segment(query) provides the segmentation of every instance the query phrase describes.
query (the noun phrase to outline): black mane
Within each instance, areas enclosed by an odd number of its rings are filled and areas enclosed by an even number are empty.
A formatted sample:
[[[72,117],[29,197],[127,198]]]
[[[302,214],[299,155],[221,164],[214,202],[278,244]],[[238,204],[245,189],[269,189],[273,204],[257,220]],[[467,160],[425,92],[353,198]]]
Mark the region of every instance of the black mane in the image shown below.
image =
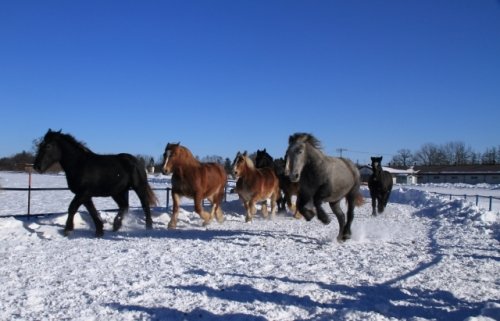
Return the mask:
[[[72,134],[62,133],[60,129],[60,131],[52,131],[49,129],[44,138],[44,141],[46,141],[54,139],[63,140],[67,142],[77,148],[82,150],[86,152],[92,153],[92,152],[88,147],[87,148],[85,143],[78,140],[71,135]]]

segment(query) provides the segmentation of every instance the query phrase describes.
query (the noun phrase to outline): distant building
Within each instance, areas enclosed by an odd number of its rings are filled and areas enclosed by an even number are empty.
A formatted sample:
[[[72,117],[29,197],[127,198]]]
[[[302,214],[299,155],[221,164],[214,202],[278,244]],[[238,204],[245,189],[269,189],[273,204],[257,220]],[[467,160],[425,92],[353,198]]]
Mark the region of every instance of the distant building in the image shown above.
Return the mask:
[[[456,165],[416,166],[405,169],[399,169],[388,167],[383,167],[383,169],[391,173],[393,177],[393,182],[398,184],[451,183],[479,184],[481,183],[496,184],[500,184],[500,164],[495,165]],[[363,183],[367,183],[372,171],[370,165],[359,166],[361,177]]]
[[[456,183],[477,184],[481,183],[496,184],[500,184],[500,164],[496,165],[449,165],[437,166],[439,165],[431,166],[415,166],[415,170],[418,172],[417,177],[417,183]]]
[[[402,184],[417,184],[417,175],[416,177],[417,171],[412,167],[405,169],[399,169],[388,167],[382,166],[383,170],[387,171],[392,174],[393,179],[393,183]],[[367,183],[369,178],[373,173],[370,165],[365,165],[360,167],[359,168],[362,182]]]

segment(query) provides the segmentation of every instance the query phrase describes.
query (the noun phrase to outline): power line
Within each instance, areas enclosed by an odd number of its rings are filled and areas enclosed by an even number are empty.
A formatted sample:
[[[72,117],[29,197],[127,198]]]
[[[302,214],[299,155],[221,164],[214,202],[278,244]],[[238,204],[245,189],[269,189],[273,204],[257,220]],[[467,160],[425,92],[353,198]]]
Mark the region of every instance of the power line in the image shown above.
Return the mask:
[[[342,157],[342,153],[343,151],[347,151],[347,149],[345,148],[338,148],[335,150],[339,153],[340,157]]]

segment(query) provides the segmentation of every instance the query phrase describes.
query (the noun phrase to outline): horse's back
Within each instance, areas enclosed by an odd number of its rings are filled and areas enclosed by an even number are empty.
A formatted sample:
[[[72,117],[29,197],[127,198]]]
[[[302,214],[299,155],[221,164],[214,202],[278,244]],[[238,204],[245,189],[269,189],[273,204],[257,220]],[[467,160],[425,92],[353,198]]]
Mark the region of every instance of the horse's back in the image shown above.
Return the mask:
[[[262,184],[268,189],[270,189],[274,188],[279,185],[279,180],[273,168],[269,167],[265,167],[263,168],[257,169],[258,175],[260,175]]]
[[[324,195],[324,201],[335,202],[345,197],[349,194],[357,194],[360,187],[360,176],[359,171],[352,161],[344,158],[332,157],[328,157],[327,162],[322,170],[317,177],[318,181],[314,184],[322,186],[321,190]]]
[[[139,166],[137,159],[133,156],[129,154],[118,154],[110,155],[92,154],[82,161],[78,178],[67,177],[70,189],[75,193],[80,193],[84,192],[94,196],[111,196],[121,192],[135,185],[136,181],[147,181],[146,175],[142,176],[138,166]]]
[[[201,169],[201,175],[203,175],[207,190],[219,190],[220,188],[225,186],[227,179],[227,175],[224,169],[221,164],[215,163],[202,163]]]

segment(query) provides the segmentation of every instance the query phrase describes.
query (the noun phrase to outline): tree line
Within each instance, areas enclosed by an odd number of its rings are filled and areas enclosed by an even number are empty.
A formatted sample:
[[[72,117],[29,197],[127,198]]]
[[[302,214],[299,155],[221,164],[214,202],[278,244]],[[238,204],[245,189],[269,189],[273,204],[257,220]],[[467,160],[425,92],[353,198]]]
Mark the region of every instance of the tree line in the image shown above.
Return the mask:
[[[439,145],[440,144],[429,143],[422,145],[421,148],[412,153],[409,149],[400,149],[392,158],[389,165],[393,167],[425,166],[440,165],[487,165],[500,164],[500,146],[487,148],[483,153],[475,152],[470,146],[466,146],[463,142],[450,142]]]
[[[410,166],[451,165],[485,165],[500,164],[500,145],[488,148],[482,153],[474,151],[470,146],[466,146],[463,142],[449,142],[442,145],[431,143],[423,144],[421,148],[414,152],[405,148],[398,150],[389,162],[389,166],[406,168]],[[33,141],[33,151],[23,151],[12,156],[0,158],[0,170],[20,171],[24,170],[27,164],[33,164],[36,151],[38,147],[38,140]],[[196,158],[203,162],[215,162],[221,164],[229,175],[231,171],[232,160],[216,155],[209,155],[201,158],[197,155]],[[153,157],[149,155],[135,155],[143,164],[145,168],[150,167],[154,167],[156,173],[161,172],[162,163],[162,159],[158,158],[155,162]],[[56,165],[50,171],[61,171],[60,166]]]

